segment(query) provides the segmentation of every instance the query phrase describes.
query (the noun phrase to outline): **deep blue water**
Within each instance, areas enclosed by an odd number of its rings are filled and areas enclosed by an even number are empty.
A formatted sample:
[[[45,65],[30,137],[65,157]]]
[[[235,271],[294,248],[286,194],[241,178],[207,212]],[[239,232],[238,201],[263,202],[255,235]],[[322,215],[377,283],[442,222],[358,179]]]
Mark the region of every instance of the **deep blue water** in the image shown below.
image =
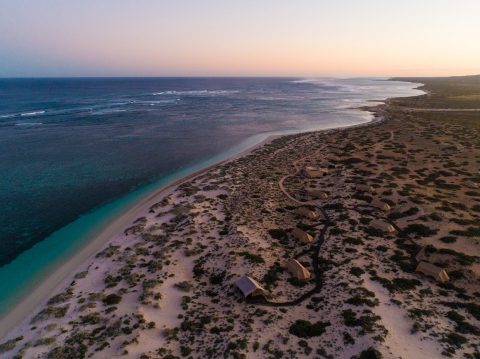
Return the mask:
[[[167,78],[119,79],[0,79],[0,267],[5,265],[40,241],[84,214],[135,189],[197,164],[229,149],[254,135],[261,133],[297,131],[349,125],[369,121],[369,114],[348,108],[364,104],[369,100],[382,100],[388,97],[414,95],[413,84],[370,79],[329,79],[307,80],[283,78]]]

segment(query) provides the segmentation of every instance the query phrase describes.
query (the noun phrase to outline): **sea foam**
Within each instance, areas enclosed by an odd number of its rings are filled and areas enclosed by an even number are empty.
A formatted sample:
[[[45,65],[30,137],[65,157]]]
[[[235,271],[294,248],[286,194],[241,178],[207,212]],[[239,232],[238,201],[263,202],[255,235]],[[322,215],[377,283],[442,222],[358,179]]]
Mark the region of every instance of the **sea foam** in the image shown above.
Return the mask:
[[[184,91],[168,90],[169,91],[164,91],[153,93],[152,95],[156,96],[167,95],[177,95],[198,96],[206,96],[225,95],[238,93],[241,91],[235,90],[188,90]]]
[[[44,110],[40,110],[42,111],[36,111],[21,113],[20,116],[25,117],[30,116],[34,116],[43,114],[47,111]]]

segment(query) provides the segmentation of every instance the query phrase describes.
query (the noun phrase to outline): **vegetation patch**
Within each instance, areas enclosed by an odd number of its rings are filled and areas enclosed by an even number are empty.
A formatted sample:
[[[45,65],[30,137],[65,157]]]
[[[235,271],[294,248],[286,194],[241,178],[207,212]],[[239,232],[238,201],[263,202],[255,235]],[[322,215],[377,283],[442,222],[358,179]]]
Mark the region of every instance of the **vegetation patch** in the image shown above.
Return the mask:
[[[243,257],[247,260],[254,264],[260,264],[265,263],[264,258],[259,255],[254,254],[249,252],[243,251],[244,252],[239,252],[238,255]]]
[[[434,235],[438,232],[438,230],[429,228],[428,226],[421,224],[415,223],[409,225],[403,229],[401,233],[405,236],[412,235],[419,237],[428,237]]]
[[[108,295],[103,299],[103,303],[108,306],[113,305],[119,304],[122,298],[121,296],[114,293]]]
[[[286,231],[280,228],[276,228],[278,229],[272,229],[268,230],[269,235],[274,239],[278,240],[280,243],[285,245],[288,244],[288,235]]]
[[[290,326],[289,331],[292,334],[298,337],[304,338],[308,338],[322,335],[326,330],[327,327],[330,326],[330,322],[323,322],[319,321],[315,323],[312,323],[306,320],[298,320]]]

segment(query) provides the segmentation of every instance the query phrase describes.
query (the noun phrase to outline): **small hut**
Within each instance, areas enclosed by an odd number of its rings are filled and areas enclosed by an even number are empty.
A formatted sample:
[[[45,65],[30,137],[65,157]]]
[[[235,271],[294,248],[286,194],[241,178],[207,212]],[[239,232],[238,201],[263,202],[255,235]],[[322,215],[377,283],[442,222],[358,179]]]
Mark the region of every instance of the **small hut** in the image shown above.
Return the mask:
[[[310,273],[301,263],[294,259],[290,259],[286,264],[286,268],[290,273],[293,277],[299,280],[306,280],[310,279],[311,275]]]
[[[296,209],[296,213],[299,215],[309,219],[316,219],[318,216],[316,212],[306,207],[300,207]]]
[[[311,235],[304,231],[299,228],[295,228],[292,232],[292,235],[298,240],[303,243],[307,243],[306,244],[313,242],[313,238]]]
[[[381,220],[373,220],[369,225],[374,228],[380,230],[384,232],[391,233],[395,232],[395,228],[390,224]]]
[[[329,173],[327,168],[321,168],[309,166],[308,166],[304,168],[303,168],[301,172],[303,176],[307,177],[308,178],[316,178],[324,176]]]
[[[267,291],[256,281],[252,278],[248,276],[243,276],[234,283],[237,287],[242,293],[245,298],[252,296],[252,297],[257,296],[263,295],[263,296],[267,295]]]
[[[310,189],[308,188],[305,190],[307,194],[317,199],[328,199],[329,195],[325,192],[321,190],[315,189]]]
[[[320,166],[324,168],[335,168],[336,166],[335,164],[326,159],[320,162]]]
[[[367,192],[371,193],[375,191],[375,190],[372,186],[364,184],[357,184],[355,187],[356,191],[359,192]]]
[[[422,273],[427,276],[431,277],[440,282],[444,283],[448,281],[449,281],[449,277],[446,271],[443,269],[439,267],[424,261],[423,261],[418,264],[416,271]]]
[[[371,203],[371,205],[383,211],[387,212],[391,210],[391,206],[387,203],[382,201],[383,200],[378,199],[374,199]]]
[[[469,188],[472,189],[478,189],[479,187],[479,185],[477,183],[470,180],[468,180],[464,182],[464,185]]]

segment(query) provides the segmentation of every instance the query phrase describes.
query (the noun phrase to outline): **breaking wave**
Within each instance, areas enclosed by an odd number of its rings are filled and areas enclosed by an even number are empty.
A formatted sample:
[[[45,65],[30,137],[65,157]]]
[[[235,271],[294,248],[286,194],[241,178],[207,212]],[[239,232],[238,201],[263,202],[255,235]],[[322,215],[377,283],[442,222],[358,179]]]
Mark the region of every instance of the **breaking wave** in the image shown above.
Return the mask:
[[[45,113],[47,111],[43,110],[40,110],[42,111],[36,111],[21,113],[20,116],[24,117],[40,115]]]
[[[109,109],[107,110],[103,110],[93,111],[92,110],[91,115],[101,115],[117,113],[126,112],[128,111],[125,109]]]
[[[26,127],[43,125],[43,123],[41,122],[23,122],[19,123],[16,123],[15,126],[21,126]]]
[[[153,93],[152,95],[156,96],[167,95],[177,95],[198,96],[207,96],[226,95],[233,94],[241,92],[237,90],[190,90],[182,91],[170,90],[168,91],[164,91]]]

